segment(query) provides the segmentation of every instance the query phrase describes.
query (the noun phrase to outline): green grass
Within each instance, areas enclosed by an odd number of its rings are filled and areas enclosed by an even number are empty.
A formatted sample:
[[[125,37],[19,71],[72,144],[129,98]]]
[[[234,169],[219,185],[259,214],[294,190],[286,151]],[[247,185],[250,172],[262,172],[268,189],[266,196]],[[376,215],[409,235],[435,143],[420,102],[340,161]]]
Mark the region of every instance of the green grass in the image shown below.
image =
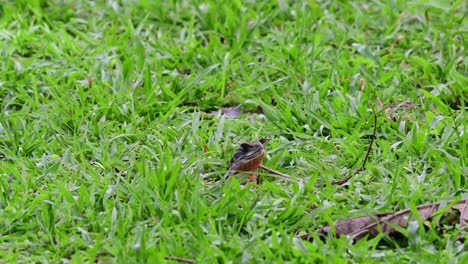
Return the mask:
[[[346,238],[329,237],[311,242],[299,240],[294,236],[349,217],[393,211],[431,202],[467,197],[468,77],[466,5],[465,1],[276,1],[87,1],[5,0],[0,2],[0,188],[0,262],[21,263],[42,262],[159,263],[168,255],[193,259],[200,263],[312,262],[355,263],[383,262],[396,263],[413,262],[466,263],[468,245],[454,240],[461,232],[455,228],[442,234],[421,228],[416,232],[408,230],[405,244],[381,236],[353,244]],[[212,182],[224,174],[231,155],[239,143],[269,136],[265,165],[298,178],[309,178],[308,184],[289,183],[274,177],[265,177],[257,189],[241,188],[235,179],[222,185]],[[382,101],[375,144],[364,172],[352,179],[346,187],[314,188],[314,184],[340,179],[359,166],[351,167],[355,160],[362,161],[373,131],[372,108],[378,109],[377,96]],[[248,112],[262,107],[263,113],[228,119],[215,112],[222,106],[237,106]],[[414,107],[389,108],[405,102],[414,103]]]

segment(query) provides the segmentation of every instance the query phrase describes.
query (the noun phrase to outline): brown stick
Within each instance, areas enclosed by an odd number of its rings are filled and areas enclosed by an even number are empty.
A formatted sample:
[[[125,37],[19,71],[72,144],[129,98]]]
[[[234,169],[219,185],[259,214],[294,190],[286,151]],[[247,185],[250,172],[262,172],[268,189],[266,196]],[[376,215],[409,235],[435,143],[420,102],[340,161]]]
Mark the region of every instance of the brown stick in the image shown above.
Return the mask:
[[[360,172],[360,171],[364,170],[365,166],[371,151],[372,147],[373,144],[376,137],[377,123],[378,118],[374,108],[372,108],[373,113],[374,117],[374,124],[373,135],[372,137],[366,153],[366,155],[363,161],[363,163],[360,168],[355,174]]]
[[[372,108],[374,119],[374,125],[373,134],[371,139],[365,156],[362,165],[351,175],[346,178],[345,179],[332,181],[330,184],[333,185],[342,185],[346,183],[354,176],[358,174],[364,170],[371,151],[372,149],[373,144],[376,137],[377,125],[378,118],[374,108]],[[314,186],[318,188],[322,187],[320,188],[322,188],[326,186],[326,184],[318,184]]]
[[[342,185],[346,183],[354,176],[358,174],[365,169],[365,166],[369,157],[374,141],[376,137],[377,126],[377,122],[378,118],[374,108],[372,108],[373,113],[374,117],[374,125],[373,134],[370,142],[365,156],[362,164],[353,174],[345,178],[346,179],[336,180],[335,180],[329,183],[332,185]],[[271,173],[287,179],[292,180],[291,176],[287,174],[283,173],[280,172],[267,167],[262,164],[259,167]],[[315,187],[320,188],[324,188],[327,184],[325,183],[323,184],[316,184]]]
[[[267,167],[262,164],[259,167],[271,173],[287,179],[290,180],[291,180],[291,177],[287,174],[282,173],[280,172]]]
[[[179,257],[173,256],[167,256],[165,257],[164,258],[164,259],[169,260],[177,261],[179,262],[192,264],[196,263],[195,260]]]

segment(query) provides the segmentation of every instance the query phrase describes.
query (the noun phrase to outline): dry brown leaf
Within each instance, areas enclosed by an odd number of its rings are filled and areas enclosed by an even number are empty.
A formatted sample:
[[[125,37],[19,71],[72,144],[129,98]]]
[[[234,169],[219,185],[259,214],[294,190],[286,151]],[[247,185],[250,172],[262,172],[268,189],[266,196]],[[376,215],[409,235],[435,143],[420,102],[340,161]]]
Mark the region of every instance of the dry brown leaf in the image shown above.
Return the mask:
[[[88,74],[87,78],[88,77],[87,81],[88,79],[88,87],[91,88],[92,88],[93,84],[93,80],[91,74]]]
[[[345,235],[354,239],[354,240],[358,240],[366,236],[374,237],[380,233],[383,233],[390,236],[400,233],[392,226],[398,226],[406,228],[410,221],[416,219],[411,214],[411,209],[406,209],[397,212],[391,213],[378,214],[371,216],[364,216],[347,219],[339,221],[332,227],[328,226],[320,228],[317,233],[320,235],[327,235],[334,229],[337,236],[341,235]],[[464,199],[447,209],[446,214],[451,210],[458,210],[460,213],[460,227],[462,228],[468,225],[468,199]],[[432,215],[438,211],[441,204],[439,201],[435,203],[427,204],[416,207],[417,210],[421,219],[426,220],[430,219]],[[310,239],[311,235],[307,234],[300,237],[304,239]]]
[[[256,121],[254,113],[255,114],[263,114],[263,110],[261,107],[257,107],[257,109],[245,111],[241,109],[240,105],[236,106],[230,107],[222,107],[220,110],[222,115],[229,119],[239,117],[240,115],[247,114],[250,121],[254,122]],[[215,115],[219,113],[218,111],[213,111],[209,114],[214,115]]]
[[[463,204],[462,202],[461,202],[452,207],[452,208],[456,209],[460,211],[460,225],[463,227],[468,225],[468,199],[465,199]]]
[[[378,105],[378,110],[381,110],[383,108],[383,104],[379,97],[377,96],[376,95],[377,107]]]
[[[221,108],[221,114],[225,116],[227,118],[232,118],[240,116],[242,113],[242,112],[239,106],[234,107],[225,107]]]
[[[366,85],[366,80],[362,78],[359,80],[359,90],[362,91],[364,90]]]

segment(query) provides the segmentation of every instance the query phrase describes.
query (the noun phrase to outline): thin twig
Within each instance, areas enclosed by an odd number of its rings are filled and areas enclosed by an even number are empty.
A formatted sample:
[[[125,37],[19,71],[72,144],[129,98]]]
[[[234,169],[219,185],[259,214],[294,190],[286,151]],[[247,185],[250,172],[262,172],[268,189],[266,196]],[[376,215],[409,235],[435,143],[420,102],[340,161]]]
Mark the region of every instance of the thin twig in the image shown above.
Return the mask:
[[[164,259],[169,260],[177,261],[179,262],[192,264],[196,263],[195,260],[179,257],[173,256],[167,256],[165,257],[164,258]]]
[[[351,175],[345,178],[346,179],[332,181],[330,184],[333,185],[342,185],[346,183],[354,176],[358,174],[365,169],[365,166],[369,157],[374,141],[376,137],[377,125],[378,117],[376,113],[374,108],[372,108],[374,119],[374,125],[373,134],[371,139],[365,156],[362,164],[360,168],[359,168]],[[316,185],[316,187],[322,187],[322,188],[326,186],[326,184],[319,184],[321,185]]]
[[[374,117],[374,126],[373,135],[370,142],[366,155],[363,161],[363,163],[360,168],[355,174],[359,173],[360,171],[364,170],[365,166],[371,151],[374,141],[376,137],[377,125],[377,120],[378,118],[374,108],[372,108],[373,113]]]
[[[354,176],[358,174],[365,169],[365,166],[369,157],[374,141],[376,137],[377,125],[378,117],[376,113],[374,108],[372,108],[373,113],[374,117],[374,125],[373,134],[371,139],[365,156],[361,166],[351,175],[345,178],[346,179],[336,180],[335,180],[329,183],[332,185],[342,185],[346,183]],[[258,167],[271,173],[287,179],[292,180],[291,176],[287,174],[283,173],[280,172],[267,167],[262,164]],[[325,183],[323,184],[316,184],[315,187],[320,188],[324,188],[327,184]],[[356,160],[351,167],[355,165],[357,161]]]
[[[291,180],[291,177],[287,174],[282,173],[280,172],[267,167],[262,164],[259,167],[271,173],[287,179],[290,180]]]

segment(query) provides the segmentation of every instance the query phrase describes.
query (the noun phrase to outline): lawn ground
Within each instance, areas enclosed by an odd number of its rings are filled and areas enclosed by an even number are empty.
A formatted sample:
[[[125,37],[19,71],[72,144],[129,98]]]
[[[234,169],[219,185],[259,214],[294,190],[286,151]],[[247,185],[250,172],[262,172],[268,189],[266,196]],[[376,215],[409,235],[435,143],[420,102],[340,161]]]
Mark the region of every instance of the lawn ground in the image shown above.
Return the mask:
[[[467,242],[455,238],[466,234],[457,226],[442,230],[421,219],[402,231],[403,237],[397,240],[382,235],[354,243],[348,238],[330,236],[305,242],[297,236],[350,217],[395,211],[431,202],[457,200],[467,197],[468,78],[466,1],[405,1],[401,0],[375,1],[186,1],[82,1],[2,0],[0,7],[0,263],[162,263],[169,256],[188,258],[199,263],[315,262],[344,263],[468,263]],[[240,143],[265,137],[272,139],[266,146],[264,165],[292,176],[293,182],[262,173],[260,184],[243,188],[235,178],[222,183],[218,181],[225,173],[231,156]],[[362,163],[374,129],[373,108],[378,116],[376,138],[364,171],[354,177],[343,187],[328,184],[354,172]],[[235,111],[222,114],[223,107],[237,107],[241,110],[241,116]]]

